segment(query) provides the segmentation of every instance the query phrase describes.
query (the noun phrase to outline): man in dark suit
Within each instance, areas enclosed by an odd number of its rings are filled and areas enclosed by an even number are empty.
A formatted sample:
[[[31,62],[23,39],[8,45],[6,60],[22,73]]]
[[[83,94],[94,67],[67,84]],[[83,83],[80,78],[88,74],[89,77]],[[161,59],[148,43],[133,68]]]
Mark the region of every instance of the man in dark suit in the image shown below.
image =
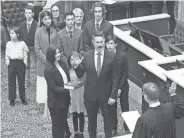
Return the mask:
[[[119,52],[116,50],[117,44],[117,38],[113,35],[108,35],[106,41],[106,46],[108,50],[116,54],[115,57],[114,68],[116,68],[116,75],[118,82],[118,96],[120,99],[120,103],[122,112],[129,111],[129,107],[128,94],[129,90],[128,77],[128,62],[125,53],[121,52]],[[113,136],[117,135],[117,126],[118,122],[117,115],[117,101],[112,107],[112,122],[113,129],[112,134]],[[128,128],[126,124],[124,122],[124,128],[127,132],[128,130]]]
[[[28,5],[28,6],[25,7],[25,14],[26,20],[21,23],[20,26],[20,35],[24,42],[25,42],[29,49],[28,58],[28,70],[27,79],[29,84],[30,82],[30,73],[31,59],[35,66],[36,64],[36,59],[37,61],[36,54],[34,48],[34,40],[35,34],[37,27],[37,20],[36,22],[33,18],[34,14],[33,7]]]
[[[145,101],[149,103],[149,108],[138,120],[135,127],[134,133],[132,138],[176,138],[176,132],[175,119],[179,119],[183,117],[184,117],[184,100],[180,97],[176,95],[175,90],[176,92],[176,87],[173,87],[174,85],[169,88],[169,92],[171,97],[171,101],[174,101],[174,103],[168,102],[170,103],[162,104],[159,101],[159,97],[160,91],[158,87],[155,83],[150,82],[143,84],[143,93]]]
[[[94,50],[90,50],[84,53],[84,57],[81,59],[74,59],[71,63],[74,68],[77,75],[80,79],[86,72],[86,82],[84,88],[84,103],[87,111],[88,117],[88,125],[89,137],[92,138],[96,138],[97,120],[97,114],[99,107],[100,107],[102,115],[104,118],[104,129],[106,137],[108,138],[112,136],[111,117],[109,108],[115,103],[117,95],[116,85],[116,81],[114,76],[113,67],[114,58],[115,54],[106,50],[105,49],[105,39],[103,33],[98,32],[93,35],[92,41],[94,45],[95,49]]]
[[[66,23],[66,27],[60,31],[58,32],[59,36],[59,37],[58,41],[59,39],[60,46],[59,48],[63,50],[64,53],[63,53],[66,57],[68,61],[69,61],[72,51],[80,52],[80,49],[82,49],[82,40],[83,42],[82,35],[82,30],[78,29],[74,27],[74,16],[73,12],[69,11],[71,12],[66,12],[64,15],[64,20]]]
[[[84,51],[91,50],[89,49],[94,49],[94,47],[92,41],[92,35],[97,31],[103,32],[105,37],[105,40],[108,35],[113,34],[113,25],[104,19],[104,16],[106,12],[105,6],[100,2],[97,2],[93,4],[91,11],[94,15],[94,19],[88,22],[87,23],[84,27],[83,32],[83,37],[84,41],[83,43],[84,47]]]

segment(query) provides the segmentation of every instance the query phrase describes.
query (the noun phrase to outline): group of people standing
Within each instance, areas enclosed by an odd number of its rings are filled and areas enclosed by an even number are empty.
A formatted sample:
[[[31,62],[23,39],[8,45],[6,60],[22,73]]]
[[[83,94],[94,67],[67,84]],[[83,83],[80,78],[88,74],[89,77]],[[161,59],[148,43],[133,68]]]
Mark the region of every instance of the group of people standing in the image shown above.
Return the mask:
[[[19,88],[19,95],[23,105],[28,105],[25,93],[25,73],[27,68],[28,80],[30,80],[30,67],[31,63],[36,63],[36,99],[37,103],[44,103],[49,110],[52,123],[52,134],[53,138],[69,138],[71,134],[67,121],[68,112],[70,107],[73,118],[74,137],[84,137],[83,133],[85,120],[84,115],[86,109],[88,120],[88,130],[90,138],[97,138],[97,117],[99,108],[104,119],[104,127],[105,137],[109,138],[113,136],[117,135],[117,99],[120,98],[120,104],[122,112],[129,110],[128,94],[129,90],[128,77],[128,64],[126,54],[115,49],[118,45],[117,39],[113,34],[113,25],[106,21],[104,17],[106,10],[104,4],[97,2],[93,4],[91,11],[95,18],[84,25],[83,22],[84,13],[81,9],[77,8],[72,11],[61,14],[60,7],[56,4],[52,4],[51,11],[43,10],[39,15],[39,23],[33,19],[34,15],[33,7],[29,5],[25,7],[25,14],[26,20],[21,23],[19,27],[11,27],[9,31],[11,40],[6,45],[5,57],[8,70],[8,82],[10,106],[15,106],[16,94],[16,77],[18,78]],[[178,119],[184,116],[184,104],[168,103],[163,105],[159,101],[159,87],[154,83],[147,83],[143,85],[143,96],[145,101],[149,103],[149,108],[138,120],[133,134],[133,138],[172,138],[176,137],[175,123],[173,119]],[[71,80],[78,80],[83,79],[84,86],[74,90],[66,90],[63,85]],[[172,101],[178,98],[173,87],[169,91]],[[124,122],[124,129],[128,132],[128,128]]]
[[[36,63],[36,99],[37,103],[45,103],[49,110],[52,122],[52,134],[53,138],[66,138],[71,136],[67,121],[69,106],[71,104],[70,112],[73,114],[74,137],[83,137],[84,126],[85,120],[84,115],[85,109],[88,117],[88,129],[90,138],[96,138],[97,122],[97,116],[100,107],[102,115],[104,118],[104,129],[106,138],[117,134],[117,97],[120,97],[121,107],[122,111],[129,111],[128,98],[129,87],[127,79],[128,79],[128,64],[125,54],[118,51],[116,51],[117,41],[116,37],[113,34],[113,25],[106,21],[104,17],[106,10],[104,5],[97,1],[92,7],[91,11],[94,15],[94,19],[84,25],[83,22],[84,13],[81,9],[77,8],[72,11],[61,14],[60,7],[56,4],[52,5],[51,10],[52,11],[44,10],[39,14],[39,23],[33,19],[34,15],[33,7],[29,5],[25,7],[25,14],[26,20],[21,23],[19,28],[10,28],[10,36],[11,40],[6,44],[6,63],[8,67],[8,80],[10,105],[15,107],[16,91],[16,76],[18,76],[20,98],[23,104],[27,105],[25,93],[25,76],[26,66],[28,69],[28,80],[30,80],[30,63]],[[73,91],[64,88],[64,84],[71,80],[77,80],[82,79],[85,85]],[[74,52],[78,53],[81,57],[76,59],[72,57]],[[124,125],[126,130],[129,129]]]

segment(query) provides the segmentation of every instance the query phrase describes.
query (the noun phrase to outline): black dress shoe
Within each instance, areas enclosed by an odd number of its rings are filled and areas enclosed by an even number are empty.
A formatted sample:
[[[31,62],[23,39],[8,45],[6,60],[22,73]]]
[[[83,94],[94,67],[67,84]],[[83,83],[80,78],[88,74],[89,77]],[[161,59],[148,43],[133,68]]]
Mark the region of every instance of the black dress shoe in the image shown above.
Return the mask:
[[[24,105],[28,105],[27,101],[24,99],[20,101],[22,102],[21,103]]]
[[[113,138],[115,136],[117,136],[117,130],[112,130],[112,134]]]
[[[11,100],[10,102],[10,106],[15,106],[15,100]]]
[[[65,138],[70,138],[71,134],[71,132],[67,132],[65,135]]]

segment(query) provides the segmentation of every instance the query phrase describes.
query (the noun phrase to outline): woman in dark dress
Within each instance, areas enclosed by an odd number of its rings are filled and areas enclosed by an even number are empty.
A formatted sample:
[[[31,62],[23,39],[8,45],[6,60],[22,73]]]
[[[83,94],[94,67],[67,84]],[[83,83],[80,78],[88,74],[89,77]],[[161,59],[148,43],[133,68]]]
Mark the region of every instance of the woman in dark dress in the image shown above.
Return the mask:
[[[67,126],[66,121],[67,123],[67,118],[70,101],[70,94],[68,90],[64,89],[64,83],[66,83],[70,80],[69,75],[68,69],[66,64],[61,59],[60,61],[61,54],[60,50],[57,48],[51,46],[47,48],[46,58],[47,62],[44,73],[44,76],[46,80],[47,84],[48,99],[47,100],[51,118],[52,122],[52,134],[53,138],[64,138]]]

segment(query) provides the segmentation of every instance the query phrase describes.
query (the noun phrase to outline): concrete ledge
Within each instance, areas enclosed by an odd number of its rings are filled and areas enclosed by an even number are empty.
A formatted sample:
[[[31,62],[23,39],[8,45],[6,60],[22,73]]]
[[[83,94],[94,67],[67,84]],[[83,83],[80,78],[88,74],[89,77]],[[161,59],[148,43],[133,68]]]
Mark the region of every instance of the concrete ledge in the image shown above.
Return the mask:
[[[112,138],[132,138],[132,134],[128,134],[126,135],[114,137]]]
[[[132,18],[118,20],[110,21],[111,24],[115,25],[119,25],[128,24],[128,22],[134,23],[141,22],[149,21],[153,20],[157,20],[166,18],[170,18],[170,15],[169,15],[165,13],[161,14],[158,14],[154,15],[144,16]]]
[[[184,69],[178,69],[167,71],[159,66],[161,64],[173,63],[174,62],[177,60],[182,61],[184,60],[184,55],[177,55],[179,56],[166,57],[159,59],[155,59],[151,60],[143,61],[138,62],[138,64],[147,70],[155,75],[161,79],[166,82],[167,78],[167,77],[178,84],[179,85],[184,88]]]
[[[128,33],[121,30],[114,26],[114,34],[120,39],[128,44],[132,47],[138,50],[139,51],[152,59],[159,59],[165,57],[163,56],[147,46],[134,38],[127,34]]]

